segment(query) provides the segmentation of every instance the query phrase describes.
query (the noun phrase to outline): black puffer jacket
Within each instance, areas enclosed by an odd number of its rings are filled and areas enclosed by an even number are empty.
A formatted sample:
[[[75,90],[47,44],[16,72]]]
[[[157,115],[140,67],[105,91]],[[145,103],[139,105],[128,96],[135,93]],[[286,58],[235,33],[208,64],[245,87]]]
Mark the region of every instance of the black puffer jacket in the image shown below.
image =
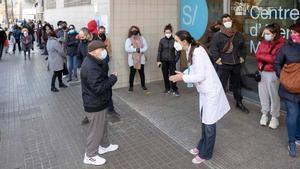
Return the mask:
[[[168,39],[168,38],[165,37],[161,39],[159,45],[157,59],[158,62],[165,61],[173,61],[177,62],[179,60],[181,53],[176,51],[174,47],[174,45],[175,39],[172,37]]]
[[[113,75],[109,76],[108,75],[108,69],[109,71],[108,63],[102,60],[98,60],[93,57],[94,56],[88,55],[85,59],[82,65],[81,74],[82,95],[83,103],[84,108],[86,112],[91,112],[89,113],[97,112],[101,111],[107,108],[112,95],[112,87],[117,81],[117,77]]]
[[[66,41],[67,51],[67,55],[72,56],[76,56],[78,51],[78,43],[79,43],[78,39],[76,39],[77,34],[76,32],[71,34],[68,33]]]
[[[7,36],[5,32],[2,28],[0,28],[1,29],[3,30],[0,30],[0,44],[2,44],[3,45],[7,39]]]
[[[210,45],[210,49],[209,47],[210,52],[209,52],[214,62],[215,62],[220,58],[222,59],[222,63],[224,64],[233,65],[240,64],[240,57],[245,58],[245,56],[244,51],[245,53],[244,41],[242,33],[238,32],[235,34],[232,42],[233,44],[233,51],[230,53],[222,52],[226,44],[230,39],[227,35],[221,32],[217,32],[213,37],[211,42]]]
[[[284,64],[299,63],[300,63],[300,45],[299,43],[295,43],[291,41],[290,41],[282,46],[277,54],[274,64],[274,68],[276,72],[277,77],[280,78],[280,73],[282,68]],[[279,90],[279,94],[281,98],[297,103],[300,103],[300,94],[294,94],[289,92],[281,85],[280,84]]]

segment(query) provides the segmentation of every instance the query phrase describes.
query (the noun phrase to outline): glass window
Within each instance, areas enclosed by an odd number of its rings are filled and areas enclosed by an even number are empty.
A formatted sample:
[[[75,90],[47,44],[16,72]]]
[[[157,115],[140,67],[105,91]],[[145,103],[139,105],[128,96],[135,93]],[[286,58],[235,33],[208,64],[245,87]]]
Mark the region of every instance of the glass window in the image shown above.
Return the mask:
[[[243,65],[242,74],[243,78],[242,82],[242,86],[247,89],[246,93],[250,91],[257,93],[257,84],[251,76],[257,69],[257,63],[255,57],[255,53],[259,44],[260,34],[263,28],[266,24],[275,23],[273,22],[280,24],[282,27],[282,34],[287,40],[289,37],[289,31],[288,27],[293,23],[299,20],[299,0],[284,0],[286,1],[278,0],[230,0],[230,13],[233,19],[238,30],[244,33],[246,41],[246,50],[247,56],[245,65]]]

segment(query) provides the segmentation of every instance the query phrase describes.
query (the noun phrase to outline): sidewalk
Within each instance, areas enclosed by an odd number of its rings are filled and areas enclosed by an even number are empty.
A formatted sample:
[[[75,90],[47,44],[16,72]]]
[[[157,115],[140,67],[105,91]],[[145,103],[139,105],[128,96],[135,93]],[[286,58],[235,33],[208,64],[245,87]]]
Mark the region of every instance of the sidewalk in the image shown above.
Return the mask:
[[[111,142],[121,145],[119,151],[104,155],[108,163],[102,167],[98,167],[88,166],[83,164],[83,157],[86,140],[86,134],[87,126],[81,126],[80,123],[84,116],[82,105],[81,92],[80,85],[73,85],[65,89],[61,89],[59,93],[54,93],[50,92],[50,82],[52,73],[47,71],[45,58],[35,51],[31,60],[24,61],[23,56],[19,55],[4,56],[0,64],[0,149],[0,169],[113,169],[208,169],[209,167],[205,164],[197,166],[190,163],[193,157],[178,144],[157,128],[146,119],[118,98],[114,99],[117,111],[121,112],[122,118],[122,123],[114,124],[109,126],[109,135]]]
[[[261,117],[259,106],[253,103],[245,101],[246,106],[251,110],[250,114],[245,114],[236,109],[232,96],[228,96],[232,109],[217,125],[217,138],[214,156],[212,160],[205,162],[210,168],[219,169],[300,169],[300,151],[297,159],[289,158],[287,151],[287,134],[283,115],[280,118],[280,128],[273,130],[259,125],[260,115]],[[134,93],[128,93],[127,88],[115,90],[114,94],[125,102],[131,107],[145,117],[150,120],[153,124],[187,150],[193,148],[197,143],[200,137],[201,129],[200,121],[198,113],[199,109],[198,104],[198,96],[195,89],[188,89],[185,84],[179,84],[180,98],[175,96],[162,93],[163,89],[163,82],[155,82],[148,85],[150,93],[146,94],[141,90],[140,86],[135,86]]]

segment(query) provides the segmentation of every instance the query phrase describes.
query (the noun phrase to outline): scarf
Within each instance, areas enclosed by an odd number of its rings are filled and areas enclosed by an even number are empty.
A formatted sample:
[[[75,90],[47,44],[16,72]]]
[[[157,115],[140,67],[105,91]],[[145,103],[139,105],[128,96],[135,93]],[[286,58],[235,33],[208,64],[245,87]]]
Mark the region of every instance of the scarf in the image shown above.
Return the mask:
[[[132,56],[134,67],[135,69],[140,70],[141,68],[141,61],[142,53],[140,53],[134,52]],[[144,47],[143,41],[141,36],[133,36],[129,39],[131,39],[132,46],[135,48],[140,48],[140,49]]]
[[[234,37],[237,32],[237,31],[234,27],[227,29],[223,26],[221,26],[220,29],[221,33],[225,34],[228,38],[229,36],[229,39],[224,46],[222,50],[222,52],[227,53],[232,53],[233,51],[233,41]]]

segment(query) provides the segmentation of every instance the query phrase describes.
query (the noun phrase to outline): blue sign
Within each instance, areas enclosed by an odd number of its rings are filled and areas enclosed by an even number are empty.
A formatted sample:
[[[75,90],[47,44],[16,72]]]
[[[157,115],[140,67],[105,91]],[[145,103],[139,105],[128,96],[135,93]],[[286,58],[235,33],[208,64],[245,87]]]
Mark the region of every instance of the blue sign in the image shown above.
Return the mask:
[[[205,32],[208,22],[208,9],[207,5],[206,0],[181,0],[180,3],[180,29],[183,30],[189,31],[194,38],[197,39],[201,38]]]

